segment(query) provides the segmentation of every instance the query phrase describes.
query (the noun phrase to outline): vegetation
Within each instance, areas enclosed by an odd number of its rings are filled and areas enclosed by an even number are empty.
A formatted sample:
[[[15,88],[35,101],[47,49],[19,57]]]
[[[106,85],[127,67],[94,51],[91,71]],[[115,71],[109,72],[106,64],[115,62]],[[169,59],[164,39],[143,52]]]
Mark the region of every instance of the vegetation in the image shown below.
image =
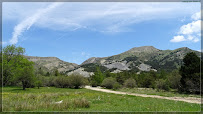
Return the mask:
[[[9,45],[3,49],[3,64],[4,68],[3,75],[3,85],[6,86],[10,85],[14,85],[19,82],[23,83],[22,84],[23,89],[24,91],[26,87],[30,87],[33,86],[34,82],[34,70],[33,65],[34,63],[29,61],[25,58],[23,56],[24,52],[25,54],[25,49],[21,47],[17,47],[14,45]]]
[[[183,61],[184,63],[182,67],[181,65],[180,73],[182,77],[180,81],[181,84],[179,89],[181,92],[192,93],[200,93],[200,59],[194,52],[190,52],[192,53],[188,53],[184,58]]]
[[[21,47],[17,47],[14,45],[9,45],[3,49],[3,82],[4,90],[3,95],[4,111],[64,111],[110,111],[114,110],[115,111],[199,111],[199,105],[160,99],[146,98],[124,95],[117,95],[98,92],[78,88],[83,88],[85,85],[100,86],[110,89],[145,94],[153,94],[167,96],[167,95],[172,96],[183,96],[186,94],[180,94],[176,92],[191,94],[197,94],[193,96],[197,96],[200,92],[200,58],[194,53],[189,53],[184,57],[182,65],[180,69],[176,69],[171,72],[161,69],[157,72],[153,71],[145,72],[138,72],[138,68],[133,68],[133,70],[124,71],[117,73],[112,73],[110,72],[116,69],[108,69],[99,65],[92,64],[84,65],[86,69],[95,73],[91,77],[87,78],[79,74],[73,74],[68,76],[60,72],[56,69],[50,72],[44,71],[42,67],[34,68],[35,64],[27,60],[23,55],[25,53],[25,49]],[[125,57],[126,62],[135,61],[138,59],[135,55],[131,57]],[[172,63],[170,67],[176,67]],[[20,91],[19,86],[24,89]],[[150,105],[150,103],[154,103],[157,105]],[[140,88],[144,88],[141,92]],[[56,102],[61,101],[61,104]],[[114,56],[119,58],[121,56]],[[154,58],[155,61],[158,58]],[[156,63],[152,63],[157,65]]]
[[[102,87],[106,87],[108,89],[117,89],[119,87],[119,83],[117,82],[115,78],[109,77],[107,78],[105,78],[102,83],[101,85]]]
[[[78,74],[73,74],[69,76],[70,84],[71,87],[77,89],[81,87],[82,87],[87,84],[87,81],[82,75]]]
[[[133,88],[137,86],[136,83],[136,81],[132,78],[128,78],[130,79],[125,80],[124,87],[131,88]]]
[[[39,88],[41,89],[34,88],[30,88],[23,90],[18,87],[3,87],[3,111],[89,111],[87,112],[94,111],[149,111],[200,111],[200,104],[186,103],[186,102],[166,100],[162,99],[150,98],[139,97],[127,95],[120,95],[101,92],[94,91],[85,89],[70,89],[66,88],[44,87]],[[62,101],[60,104],[56,102]]]
[[[97,67],[97,71],[94,73],[95,74],[90,77],[92,87],[93,86],[100,86],[102,82],[104,79],[104,75],[101,71],[99,67],[97,65],[96,69]]]

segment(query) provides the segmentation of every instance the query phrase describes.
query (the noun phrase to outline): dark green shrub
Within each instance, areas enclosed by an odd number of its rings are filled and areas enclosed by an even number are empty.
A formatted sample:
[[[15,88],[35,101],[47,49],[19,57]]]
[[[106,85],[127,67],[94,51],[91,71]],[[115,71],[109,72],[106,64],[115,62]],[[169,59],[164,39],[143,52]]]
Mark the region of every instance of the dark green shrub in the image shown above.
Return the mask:
[[[59,76],[55,78],[54,83],[55,87],[65,88],[70,86],[70,81],[68,77],[66,76]]]
[[[137,86],[136,83],[136,81],[132,78],[128,78],[130,79],[125,80],[124,85],[124,87],[129,88],[133,88]]]
[[[77,89],[81,87],[82,87],[87,84],[87,79],[85,79],[82,75],[78,74],[73,74],[69,76],[70,82],[70,87],[73,88]]]
[[[103,87],[107,87],[105,88],[111,89],[116,88],[116,90],[119,86],[119,83],[117,82],[115,78],[109,77],[105,79],[104,79],[101,85]]]
[[[113,84],[113,90],[117,90],[117,89],[121,88],[121,85],[117,82]]]
[[[164,90],[169,91],[170,87],[169,89],[169,85],[166,80],[162,79],[158,79],[160,80],[155,81],[155,88],[159,91],[160,90]]]

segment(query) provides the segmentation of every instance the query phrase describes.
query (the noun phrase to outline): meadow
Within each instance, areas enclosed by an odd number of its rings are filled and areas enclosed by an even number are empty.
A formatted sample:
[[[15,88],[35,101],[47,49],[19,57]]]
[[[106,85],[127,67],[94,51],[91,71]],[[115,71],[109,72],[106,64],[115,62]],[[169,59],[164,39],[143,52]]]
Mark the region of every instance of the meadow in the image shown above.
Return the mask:
[[[201,98],[200,93],[199,95],[197,94],[182,94],[178,93],[176,89],[172,89],[169,91],[160,90],[158,91],[157,89],[149,88],[120,88],[116,91],[119,91],[133,93],[143,94],[152,95],[157,95],[167,97],[190,97]]]
[[[88,111],[86,112],[96,111],[150,111],[200,111],[200,104],[196,104],[179,101],[174,101],[161,99],[151,98],[146,98],[127,95],[119,95],[110,93],[106,93],[85,89],[72,89],[66,88],[44,87],[39,88],[41,89],[33,88],[27,88],[26,90],[22,90],[22,88],[16,87],[3,87],[3,111],[72,111]],[[62,103],[56,103],[62,100]]]

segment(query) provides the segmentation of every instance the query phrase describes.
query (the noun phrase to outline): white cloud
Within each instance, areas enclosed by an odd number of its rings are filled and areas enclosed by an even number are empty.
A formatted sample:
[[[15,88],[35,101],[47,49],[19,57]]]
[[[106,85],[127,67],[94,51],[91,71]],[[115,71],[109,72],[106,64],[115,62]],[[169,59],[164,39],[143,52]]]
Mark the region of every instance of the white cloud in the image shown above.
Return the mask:
[[[188,35],[187,40],[190,41],[196,42],[200,41],[199,38],[195,37],[197,36]]]
[[[37,21],[38,21],[39,18],[44,14],[53,9],[62,3],[52,3],[52,4],[45,8],[41,9],[40,9],[34,14],[26,18],[17,25],[14,27],[13,35],[9,42],[12,44],[16,44],[18,41],[19,36],[22,35],[23,32],[29,30],[32,25]]]
[[[185,36],[181,36],[177,35],[179,36],[174,36],[173,39],[169,40],[172,42],[181,42],[187,40],[183,37]]]
[[[190,23],[188,23],[186,24],[181,26],[179,32],[178,31],[178,36],[182,36],[184,37],[182,38],[180,37],[174,36],[175,37],[171,40],[169,41],[174,42],[178,42],[187,41],[198,42],[200,41],[201,31],[200,33],[201,29],[201,23],[200,16],[200,12],[198,12],[194,14],[190,17],[194,20]],[[187,39],[183,38],[185,37],[187,37]]]
[[[200,33],[201,23],[201,21],[199,20],[195,21],[194,21],[185,25],[183,25],[180,29],[179,34],[189,35],[190,34],[196,33]]]
[[[201,14],[202,13],[198,12],[194,14],[190,17],[194,20],[200,20]]]

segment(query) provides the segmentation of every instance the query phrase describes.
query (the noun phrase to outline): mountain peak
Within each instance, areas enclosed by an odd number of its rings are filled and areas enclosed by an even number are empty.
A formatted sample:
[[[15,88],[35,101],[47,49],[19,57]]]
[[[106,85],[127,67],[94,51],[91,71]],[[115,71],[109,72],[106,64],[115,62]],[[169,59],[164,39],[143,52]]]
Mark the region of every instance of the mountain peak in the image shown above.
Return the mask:
[[[150,52],[159,51],[159,50],[152,46],[142,46],[140,47],[135,47],[129,50],[129,51],[134,52]]]

